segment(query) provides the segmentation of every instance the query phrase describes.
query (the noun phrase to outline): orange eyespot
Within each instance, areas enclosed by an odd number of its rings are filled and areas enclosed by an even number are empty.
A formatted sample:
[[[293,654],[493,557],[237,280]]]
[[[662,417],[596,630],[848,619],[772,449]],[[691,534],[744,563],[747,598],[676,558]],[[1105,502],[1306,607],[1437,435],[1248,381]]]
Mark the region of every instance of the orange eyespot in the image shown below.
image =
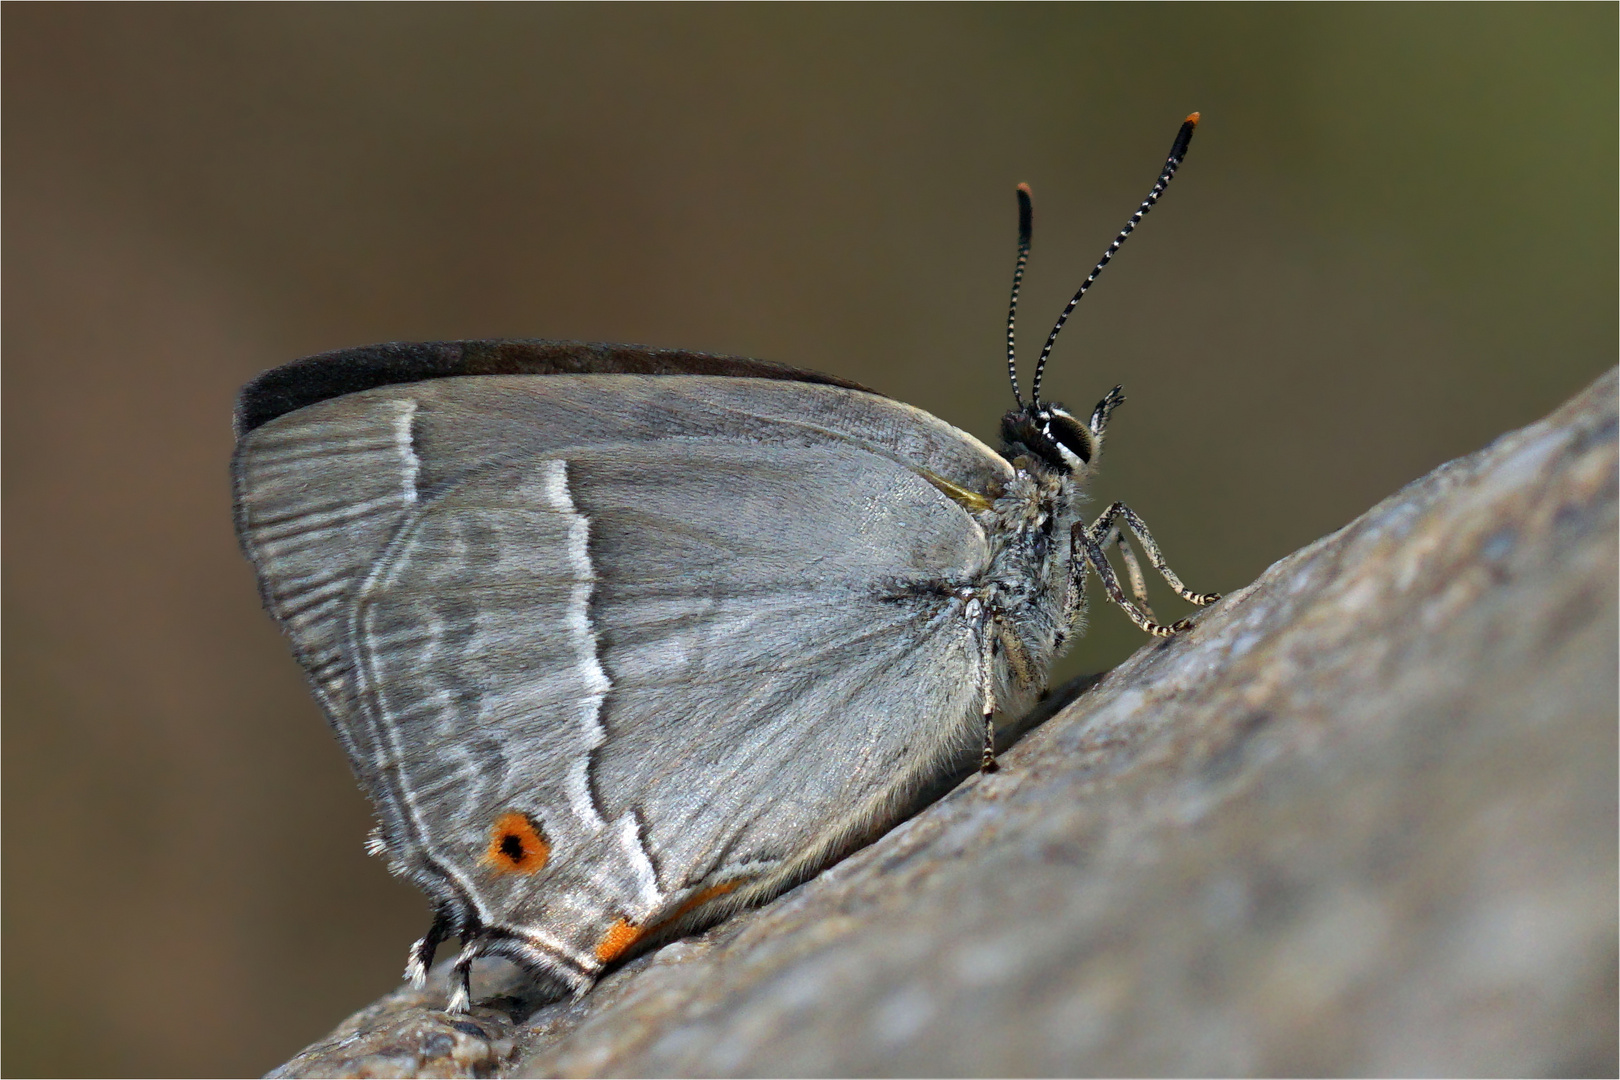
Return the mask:
[[[549,860],[551,845],[537,826],[527,815],[513,810],[498,816],[492,825],[489,844],[481,861],[499,873],[533,874],[543,868]]]

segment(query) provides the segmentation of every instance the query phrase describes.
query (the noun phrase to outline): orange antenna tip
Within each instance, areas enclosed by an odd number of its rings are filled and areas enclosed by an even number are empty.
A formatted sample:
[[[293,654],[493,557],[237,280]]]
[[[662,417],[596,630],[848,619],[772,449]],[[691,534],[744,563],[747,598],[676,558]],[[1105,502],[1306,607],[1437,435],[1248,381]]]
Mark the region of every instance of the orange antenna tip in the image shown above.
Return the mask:
[[[1191,113],[1186,117],[1184,122],[1190,124],[1195,125],[1199,122],[1201,114],[1196,111]]]
[[[1026,182],[1022,182],[1017,185],[1017,190],[1022,192],[1027,195],[1031,195],[1032,191],[1029,184]]]

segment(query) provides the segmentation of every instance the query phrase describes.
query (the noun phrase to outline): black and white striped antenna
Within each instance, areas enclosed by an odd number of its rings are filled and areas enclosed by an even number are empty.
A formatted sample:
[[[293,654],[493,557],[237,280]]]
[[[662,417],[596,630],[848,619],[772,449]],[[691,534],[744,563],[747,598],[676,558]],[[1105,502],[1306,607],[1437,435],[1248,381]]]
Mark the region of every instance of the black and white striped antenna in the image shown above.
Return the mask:
[[[1172,146],[1163,169],[1151,191],[1107,249],[1096,266],[1060,314],[1040,354],[1032,381],[1032,404],[1038,407],[1040,403],[1040,388],[1045,366],[1054,344],[1068,317],[1093,283],[1140,221],[1154,206],[1184,159],[1192,136],[1200,117],[1197,111],[1185,119]],[[1029,249],[1031,216],[1028,185],[1019,185],[1020,218],[1020,248],[1012,295],[1012,308],[1016,308],[1017,296]],[[1009,310],[1008,326],[1009,367],[1012,372],[1014,393],[1021,407],[1012,355],[1013,310]]]
[[[1011,293],[1007,324],[1007,354],[1009,375],[1016,401],[1021,411],[1024,404],[1019,390],[1015,354],[1015,317],[1021,283],[1029,257],[1032,233],[1032,200],[1031,189],[1027,183],[1019,183],[1017,190],[1019,213],[1019,232],[1018,253]]]

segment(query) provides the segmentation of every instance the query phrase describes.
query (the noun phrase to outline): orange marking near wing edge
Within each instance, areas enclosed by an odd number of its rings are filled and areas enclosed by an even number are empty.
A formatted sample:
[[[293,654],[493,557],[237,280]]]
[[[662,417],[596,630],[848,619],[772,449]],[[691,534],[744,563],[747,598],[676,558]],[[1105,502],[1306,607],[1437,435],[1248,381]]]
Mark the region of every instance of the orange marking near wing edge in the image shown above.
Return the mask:
[[[681,917],[710,900],[735,890],[743,882],[739,881],[730,881],[707,887],[690,898],[677,908],[675,912],[660,924],[671,922]]]
[[[730,881],[706,887],[685,901],[669,916],[647,929],[639,928],[621,917],[610,926],[596,946],[595,955],[600,962],[609,963],[621,956],[647,934],[665,927],[708,901],[731,892],[741,885],[743,881]]]
[[[643,930],[631,924],[621,917],[612,924],[596,947],[595,954],[599,961],[607,963],[619,957],[644,935]]]
[[[551,845],[531,819],[521,812],[509,811],[498,816],[492,824],[489,843],[481,861],[499,873],[533,874],[543,868],[549,860]]]

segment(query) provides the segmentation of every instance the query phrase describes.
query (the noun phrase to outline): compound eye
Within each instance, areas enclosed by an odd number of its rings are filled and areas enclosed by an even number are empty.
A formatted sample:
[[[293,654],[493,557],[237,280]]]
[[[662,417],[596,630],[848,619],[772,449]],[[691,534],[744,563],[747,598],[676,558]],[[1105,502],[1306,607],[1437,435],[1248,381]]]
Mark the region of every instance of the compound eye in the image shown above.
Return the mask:
[[[1089,463],[1094,453],[1094,439],[1087,427],[1070,414],[1058,408],[1054,408],[1046,415],[1043,433],[1061,448],[1083,463]]]

